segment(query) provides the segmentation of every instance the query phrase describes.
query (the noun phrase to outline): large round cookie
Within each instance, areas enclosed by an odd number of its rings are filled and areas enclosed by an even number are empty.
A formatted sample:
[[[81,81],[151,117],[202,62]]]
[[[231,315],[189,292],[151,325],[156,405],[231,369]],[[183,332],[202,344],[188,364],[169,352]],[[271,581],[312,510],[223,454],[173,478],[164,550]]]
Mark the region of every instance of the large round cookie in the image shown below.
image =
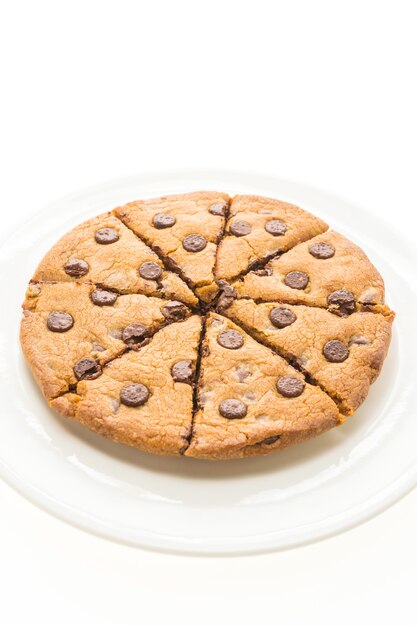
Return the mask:
[[[50,407],[111,439],[157,454],[181,455],[216,460],[264,454],[306,440],[342,423],[363,401],[379,373],[388,350],[394,313],[384,303],[384,280],[361,249],[313,215],[294,205],[260,196],[230,196],[219,192],[197,192],[133,202],[79,224],[52,247],[38,266],[25,296],[20,338],[26,359]]]

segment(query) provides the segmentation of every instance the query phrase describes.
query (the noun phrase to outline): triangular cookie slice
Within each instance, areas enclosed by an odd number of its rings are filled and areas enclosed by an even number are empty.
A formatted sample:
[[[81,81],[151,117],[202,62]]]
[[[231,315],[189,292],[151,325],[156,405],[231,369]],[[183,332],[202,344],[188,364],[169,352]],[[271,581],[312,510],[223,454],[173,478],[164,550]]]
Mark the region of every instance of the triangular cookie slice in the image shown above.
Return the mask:
[[[293,362],[320,385],[337,403],[343,413],[349,415],[354,412],[367,396],[370,386],[378,376],[389,347],[391,335],[391,327],[394,316],[392,312],[390,316],[364,312],[356,312],[347,317],[338,317],[325,309],[296,305],[269,303],[256,304],[253,300],[242,299],[234,301],[225,314],[248,330],[256,338]]]
[[[197,303],[196,297],[179,276],[165,269],[161,261],[156,254],[118,219],[110,213],[105,213],[80,224],[65,235],[53,246],[40,263],[32,280],[37,281],[77,281],[99,284],[122,293],[138,293],[155,296],[177,299],[193,306]]]
[[[294,246],[327,230],[327,224],[318,218],[297,206],[277,200],[256,196],[237,195],[232,200],[224,238],[219,245],[217,256],[215,273],[217,278],[231,280],[260,264],[264,264],[279,252],[285,252]]]
[[[172,195],[154,199],[132,202],[115,210],[116,215],[156,251],[166,258],[195,290],[202,300],[209,301],[217,290],[214,281],[214,269],[217,245],[223,231],[229,203],[229,198],[227,194],[215,192],[197,192],[180,195]]]
[[[134,350],[146,344],[157,330],[166,324],[189,316],[191,312],[185,305],[177,301],[169,301],[137,294],[121,295],[101,289],[85,283],[32,283],[29,287],[23,307],[24,311],[21,327],[21,340],[24,353],[45,396],[49,399],[67,391],[82,378],[93,378],[100,375],[103,365],[130,348]]]
[[[200,367],[200,375],[198,383],[198,410],[195,416],[191,443],[185,454],[189,456],[212,459],[241,457],[267,453],[278,448],[283,448],[319,434],[338,424],[340,417],[336,404],[320,388],[306,383],[303,376],[279,356],[253,339],[239,327],[220,315],[211,313],[208,317]]]
[[[342,314],[348,314],[358,308],[378,306],[383,312],[384,290],[383,279],[362,250],[350,241],[335,231],[328,231],[306,242],[300,244],[278,258],[274,259],[261,270],[251,272],[234,284],[238,297],[247,297],[257,300],[308,304],[313,306],[326,307]]]
[[[136,352],[131,351],[112,361],[103,368],[102,375],[94,380],[84,380],[77,384],[77,393],[69,393],[52,401],[49,405],[65,416],[70,417],[106,437],[152,453],[176,455],[183,453],[188,444],[193,416],[193,380],[197,358],[197,349],[201,332],[201,317],[193,316],[185,321],[172,324],[156,333],[149,344]]]

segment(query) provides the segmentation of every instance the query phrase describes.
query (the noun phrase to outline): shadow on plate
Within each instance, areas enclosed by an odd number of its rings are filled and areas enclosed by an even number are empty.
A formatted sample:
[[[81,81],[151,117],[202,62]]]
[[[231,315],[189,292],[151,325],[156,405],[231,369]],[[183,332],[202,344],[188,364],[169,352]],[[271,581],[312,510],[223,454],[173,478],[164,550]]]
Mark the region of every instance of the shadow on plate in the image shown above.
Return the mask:
[[[357,415],[341,427],[328,432],[314,439],[284,450],[265,456],[254,457],[224,461],[211,461],[194,459],[187,457],[168,457],[149,454],[128,446],[114,442],[92,432],[75,422],[70,421],[50,410],[51,418],[58,420],[61,426],[90,449],[94,450],[121,463],[150,472],[185,478],[189,480],[220,480],[238,478],[250,475],[256,475],[288,470],[303,463],[309,463],[317,457],[321,457],[330,450],[334,450],[348,438],[355,440],[355,432],[364,427]],[[82,458],[82,450],[77,449],[77,455]]]
[[[20,361],[19,374],[25,393],[29,393],[32,399],[32,406],[39,415],[44,414],[43,424],[52,440],[67,457],[74,454],[87,465],[91,467],[91,453],[96,452],[93,470],[104,471],[105,464],[114,461],[124,466],[123,474],[126,478],[126,469],[130,466],[134,478],[134,468],[144,471],[195,481],[205,480],[209,481],[230,479],[254,476],[289,472],[293,468],[314,463],[314,473],[338,462],[346,456],[346,439],[351,442],[350,450],[358,444],[382,417],[387,404],[386,392],[388,379],[392,380],[398,355],[397,342],[395,341],[382,373],[378,380],[372,387],[365,406],[360,408],[354,417],[348,418],[344,424],[314,439],[284,450],[265,456],[214,462],[183,457],[168,457],[152,455],[109,440],[94,433],[48,408],[40,391],[22,357]],[[58,431],[64,429],[70,436],[60,437]],[[39,405],[39,414],[33,403],[34,397]],[[372,420],[366,419],[369,414],[374,415]],[[77,441],[83,445],[77,445]]]

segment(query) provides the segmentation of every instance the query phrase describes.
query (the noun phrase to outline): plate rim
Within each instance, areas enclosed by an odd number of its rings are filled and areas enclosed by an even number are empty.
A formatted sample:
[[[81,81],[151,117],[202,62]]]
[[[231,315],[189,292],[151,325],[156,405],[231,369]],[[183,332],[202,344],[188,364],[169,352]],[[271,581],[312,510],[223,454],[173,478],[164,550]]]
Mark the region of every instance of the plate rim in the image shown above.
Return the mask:
[[[0,477],[21,495],[44,511],[65,522],[80,529],[113,541],[153,551],[200,556],[238,556],[290,549],[334,536],[369,520],[397,502],[414,488],[417,483],[417,460],[409,466],[408,471],[372,496],[369,500],[320,522],[310,523],[305,537],[288,540],[285,545],[276,545],[273,539],[283,532],[262,533],[245,537],[247,545],[242,546],[242,537],[238,538],[239,545],[230,545],[230,538],[227,538],[227,546],[211,549],[209,539],[205,537],[205,546],[196,546],[196,539],[167,535],[159,533],[149,533],[143,529],[139,531],[143,538],[122,536],[117,529],[68,504],[53,498],[36,486],[20,478],[0,457]],[[382,227],[397,236],[402,245],[406,244],[407,254],[417,258],[412,242],[385,219],[374,215],[356,203],[338,194],[307,183],[254,171],[220,168],[178,168],[180,169],[151,170],[94,184],[64,195],[49,203],[4,235],[0,241],[1,248],[6,245],[22,231],[41,218],[55,206],[62,203],[69,203],[78,197],[105,191],[133,183],[140,183],[141,179],[159,178],[164,180],[179,177],[206,177],[221,178],[229,176],[247,177],[258,182],[264,180],[274,185],[285,184],[326,195],[334,200],[366,213]],[[217,537],[214,540],[218,547],[222,540]],[[146,541],[145,535],[151,534],[151,540]],[[90,524],[94,518],[94,527]]]

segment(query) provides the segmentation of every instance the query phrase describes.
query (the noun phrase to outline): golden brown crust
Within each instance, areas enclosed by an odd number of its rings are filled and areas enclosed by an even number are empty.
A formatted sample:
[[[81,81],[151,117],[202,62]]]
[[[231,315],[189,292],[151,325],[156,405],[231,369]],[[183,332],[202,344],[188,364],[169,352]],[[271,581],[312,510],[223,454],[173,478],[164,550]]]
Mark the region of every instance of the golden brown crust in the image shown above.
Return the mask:
[[[208,316],[206,333],[202,353],[198,391],[199,409],[194,419],[193,436],[185,455],[208,459],[233,458],[255,454],[264,454],[275,448],[284,447],[302,441],[340,424],[340,415],[335,403],[319,388],[305,383],[303,376],[280,357],[261,345],[231,321],[217,314],[212,313]],[[284,377],[292,377],[300,380],[306,385],[299,397],[285,397],[277,391],[277,382]],[[247,413],[242,419],[227,419],[220,412],[221,403],[229,399],[237,400],[246,407]],[[242,337],[242,347],[230,349],[219,344],[223,332],[232,330]],[[274,443],[265,443],[275,437],[279,438]]]
[[[188,194],[174,195],[148,200],[132,202],[116,209],[114,213],[136,233],[167,258],[197,290],[198,295],[202,298],[210,296],[215,289],[213,272],[215,263],[217,244],[223,232],[226,214],[228,209],[229,198],[227,194],[216,192],[196,192]],[[196,252],[186,250],[183,245],[185,238],[193,234],[197,234],[203,236],[207,242],[204,248]],[[157,228],[154,224],[154,217],[162,213],[168,215],[177,220],[170,228]],[[223,214],[212,214],[209,209],[215,205],[224,207]],[[203,288],[211,284],[211,292]]]
[[[277,308],[277,303],[268,303],[256,304],[252,299],[236,300],[224,313],[237,323],[250,330],[252,335],[298,365],[304,371],[315,380],[335,399],[343,413],[349,415],[355,411],[367,396],[370,386],[378,376],[389,347],[391,336],[391,328],[394,317],[393,313],[389,316],[363,312],[357,312],[345,317],[338,316],[324,309],[299,305],[281,305],[286,310],[292,311],[295,318],[294,322],[282,328],[277,328],[271,321],[270,316],[272,311]],[[323,349],[327,342],[336,340],[342,342],[349,350],[349,356],[342,362],[332,362],[326,359]]]
[[[78,361],[85,358],[97,360],[101,366],[123,353],[128,347],[122,338],[123,329],[133,323],[145,325],[150,336],[168,322],[162,312],[167,302],[159,298],[147,297],[139,294],[119,295],[112,306],[98,306],[94,304],[91,297],[96,287],[85,283],[73,283],[32,283],[28,289],[26,299],[23,305],[24,311],[21,326],[21,342],[24,354],[46,398],[50,399],[66,391],[77,382],[73,368]],[[48,329],[47,323],[49,315],[55,311],[60,311],[71,315],[74,322],[72,328],[64,332],[54,332]]]
[[[196,305],[198,301],[193,293],[178,275],[164,269],[162,262],[152,250],[111,213],[104,213],[77,226],[67,233],[54,245],[41,261],[33,277],[33,281],[42,281],[87,282],[99,284],[122,293],[139,293],[151,296],[162,296],[167,298],[180,300],[190,305]],[[71,276],[65,270],[65,266],[70,259],[79,259],[88,264],[88,272],[80,276]],[[161,267],[161,275],[157,280],[145,279],[138,273],[142,265],[151,262]],[[118,234],[118,241],[105,245],[96,242],[95,235],[102,228],[111,228]]]
[[[255,300],[270,301],[281,301],[295,304],[300,303],[314,306],[329,307],[328,296],[337,290],[346,290],[353,294],[356,304],[367,305],[383,305],[384,295],[384,282],[379,273],[362,250],[340,234],[334,231],[328,231],[306,242],[300,244],[269,263],[266,268],[267,272],[263,275],[252,272],[233,284],[239,297],[249,297]],[[304,272],[309,280],[305,289],[292,288],[285,283],[286,277],[291,272]],[[335,251],[334,257],[325,259],[317,259],[310,252],[310,248],[317,243],[325,243],[331,245]]]
[[[383,279],[362,250],[314,216],[286,202],[255,196],[230,196],[217,192],[195,192],[130,203],[80,224],[54,245],[38,266],[23,303],[21,340],[26,359],[51,407],[103,436],[149,452],[216,460],[261,455],[304,441],[338,425],[362,403],[381,368],[389,346],[393,313],[385,303]],[[294,312],[296,320],[280,329],[271,323],[270,310],[281,305]],[[238,345],[228,346],[217,339],[226,328],[239,334]],[[335,362],[327,344],[333,341],[344,356]],[[96,291],[105,289],[111,301],[98,303]],[[202,323],[207,315],[207,332],[203,342]]]
[[[81,397],[75,393],[69,392],[65,394],[56,398],[51,399],[49,402],[50,407],[56,411],[64,417],[69,418],[75,418],[77,411],[77,404],[81,401]],[[82,424],[85,425],[89,427],[87,424]],[[90,430],[94,430],[91,427]]]
[[[285,252],[294,246],[327,230],[327,224],[318,218],[297,206],[277,200],[256,196],[237,195],[233,198],[224,237],[219,245],[216,263],[216,278],[232,280],[255,264],[266,260],[279,252]],[[233,225],[243,220],[250,228],[248,235],[238,236],[233,235]],[[282,229],[280,234],[272,234],[268,229],[273,230],[269,225],[274,220],[278,220]]]
[[[84,380],[78,383],[76,393],[67,394],[51,401],[50,406],[66,417],[71,417],[90,429],[110,439],[156,454],[179,455],[187,445],[190,433],[193,413],[193,387],[187,383],[174,381],[171,371],[174,364],[183,360],[189,360],[195,370],[197,358],[197,349],[201,331],[201,317],[193,316],[187,320],[170,325],[157,332],[150,343],[137,352],[131,351],[112,361],[103,370],[103,374],[95,380]],[[141,406],[126,406],[121,401],[121,391],[125,386],[134,384],[146,385],[150,395],[148,400]]]

